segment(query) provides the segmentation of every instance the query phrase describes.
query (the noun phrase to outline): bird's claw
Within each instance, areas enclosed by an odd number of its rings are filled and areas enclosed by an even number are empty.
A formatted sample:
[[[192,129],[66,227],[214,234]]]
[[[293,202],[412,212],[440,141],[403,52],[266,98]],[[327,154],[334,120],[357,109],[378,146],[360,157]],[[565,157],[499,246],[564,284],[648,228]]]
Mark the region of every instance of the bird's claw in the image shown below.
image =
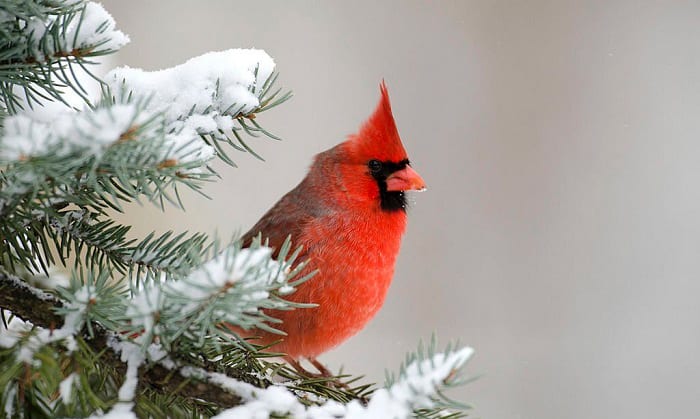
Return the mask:
[[[317,370],[319,372],[313,372],[306,369],[297,359],[287,358],[287,362],[300,374],[308,378],[315,379],[315,378],[328,380],[328,384],[340,389],[350,390],[348,384],[342,382],[327,368],[315,358],[306,358]]]

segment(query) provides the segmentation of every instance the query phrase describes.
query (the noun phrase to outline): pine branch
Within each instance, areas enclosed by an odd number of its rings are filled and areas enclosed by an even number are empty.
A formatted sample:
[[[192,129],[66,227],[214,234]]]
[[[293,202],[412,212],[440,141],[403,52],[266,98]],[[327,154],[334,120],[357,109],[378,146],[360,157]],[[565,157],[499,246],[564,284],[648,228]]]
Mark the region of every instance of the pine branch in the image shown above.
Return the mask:
[[[408,355],[396,379],[389,377],[386,388],[370,392],[367,385],[351,389],[337,389],[331,384],[333,380],[303,379],[280,364],[260,362],[256,353],[247,351],[233,341],[206,355],[200,355],[196,337],[192,336],[183,340],[184,345],[170,351],[169,356],[159,348],[149,358],[149,362],[138,368],[138,387],[167,397],[182,399],[184,404],[193,403],[191,409],[213,408],[217,410],[239,406],[242,410],[233,412],[272,408],[264,402],[267,393],[296,399],[289,407],[289,412],[310,408],[340,415],[339,405],[323,401],[337,400],[347,404],[342,411],[342,415],[361,414],[368,417],[390,411],[403,418],[414,415],[425,418],[462,417],[460,410],[469,408],[447,398],[442,390],[467,382],[460,379],[461,370],[471,354],[471,349],[449,347],[442,353],[437,353],[435,340],[426,348],[421,344],[416,352]],[[139,348],[127,336],[108,331],[95,319],[102,318],[91,310],[108,305],[105,289],[107,275],[103,275],[94,282],[95,291],[86,294],[78,290],[66,290],[61,293],[71,299],[83,299],[83,315],[89,321],[75,339],[84,347],[81,357],[95,360],[115,384],[119,382],[128,369],[124,354],[128,348],[130,353]],[[41,308],[39,313],[52,313],[49,317],[37,318],[35,324],[52,328],[57,336],[67,336],[63,331],[67,324],[76,322],[75,302],[64,302],[24,285],[19,279],[0,274],[0,308],[17,311],[19,316],[31,322],[36,314],[21,308],[29,302]],[[273,383],[266,378],[272,374],[291,379],[283,387],[267,390]],[[205,346],[211,351],[216,347],[215,341],[224,342],[212,335]],[[320,396],[314,403],[307,397],[308,393]],[[156,411],[160,408],[151,401],[145,405]],[[153,340],[142,340],[143,334],[135,339],[147,345]],[[113,305],[117,311],[124,311],[117,305]],[[36,353],[33,358],[47,356]],[[358,404],[357,400],[364,400],[364,404]],[[5,382],[0,374],[0,384]],[[104,312],[102,316],[115,314]],[[111,288],[117,291],[118,284]]]
[[[64,263],[70,258],[72,249],[76,256],[76,261],[81,260],[87,269],[97,271],[115,271],[139,282],[163,278],[169,279],[176,276],[182,276],[204,260],[210,249],[211,244],[205,234],[199,233],[189,235],[185,232],[176,235],[171,231],[158,236],[152,233],[140,241],[127,238],[130,227],[117,224],[112,219],[102,220],[101,214],[79,210],[68,210],[50,218],[49,224],[51,240],[55,245],[60,260]]]
[[[166,202],[182,208],[177,186],[183,186],[201,193],[202,184],[217,174],[204,164],[216,155],[229,163],[234,164],[220,146],[221,141],[258,156],[242,139],[232,121],[254,120],[255,115],[289,98],[290,94],[275,98],[279,90],[267,96],[277,75],[272,74],[260,79],[260,85],[251,83],[245,96],[238,91],[233,95],[220,88],[217,80],[212,98],[192,104],[186,117],[161,105],[155,106],[149,97],[135,98],[124,84],[114,96],[107,90],[104,101],[93,111],[64,114],[51,124],[32,120],[23,114],[9,117],[0,141],[0,164],[7,163],[0,171],[0,218],[7,221],[0,224],[0,248],[14,271],[16,265],[35,272],[45,269],[54,262],[48,249],[51,239],[59,242],[61,261],[65,263],[64,253],[73,243],[77,254],[85,247],[89,266],[115,267],[119,272],[144,270],[150,277],[163,273],[171,275],[173,270],[159,268],[171,255],[159,255],[160,261],[142,261],[116,249],[128,249],[129,242],[124,239],[127,229],[99,219],[110,209],[121,211],[122,203],[144,198],[164,208]],[[182,243],[183,247],[202,244],[204,237],[193,237]],[[234,98],[250,101],[247,105],[223,105]],[[235,51],[227,51],[218,55],[217,59],[230,59]],[[71,210],[69,218],[62,209],[75,205],[81,210]],[[230,127],[233,136],[227,136],[220,128]],[[211,122],[220,127],[218,131],[211,131]],[[256,130],[268,133],[255,121]],[[83,258],[77,258],[75,263],[82,264]],[[270,58],[263,53],[257,59]],[[238,138],[239,146],[229,138]],[[42,246],[28,246],[31,241]]]
[[[249,248],[230,247],[221,253],[215,246],[212,250],[217,256],[180,281],[153,282],[144,287],[130,290],[136,295],[131,299],[123,282],[109,282],[110,272],[102,269],[97,276],[88,271],[86,275],[72,280],[70,288],[59,289],[61,300],[25,285],[19,278],[4,274],[0,278],[0,308],[17,312],[17,316],[48,330],[40,330],[37,337],[30,337],[26,344],[27,350],[20,348],[18,353],[26,362],[38,356],[42,347],[66,339],[70,355],[71,341],[80,340],[87,344],[85,356],[95,358],[103,368],[114,372],[117,381],[130,366],[124,366],[124,348],[136,347],[149,353],[157,338],[159,354],[167,350],[172,359],[153,359],[140,372],[141,384],[165,395],[172,394],[192,401],[203,400],[220,408],[230,406],[238,400],[237,395],[213,390],[210,385],[182,373],[184,367],[205,368],[211,371],[222,371],[222,366],[194,354],[236,344],[223,324],[247,327],[262,327],[263,321],[275,321],[261,312],[260,308],[287,309],[293,305],[272,294],[289,293],[306,278],[290,281],[303,267],[303,263],[292,269],[299,251],[292,253],[289,241],[279,249],[280,263],[271,259],[272,249],[260,247],[259,239]],[[266,381],[249,375],[238,366],[234,369],[223,367],[240,380],[268,386]],[[51,313],[49,318],[36,318],[42,313]],[[147,300],[152,295],[161,296],[155,301]],[[26,306],[36,307],[41,311],[26,310]],[[38,298],[43,304],[33,304]]]
[[[18,317],[37,326],[50,329],[60,328],[63,324],[64,318],[56,313],[56,310],[63,308],[64,304],[60,300],[41,291],[25,284],[19,279],[0,272],[0,308],[11,312]],[[164,394],[176,394],[185,398],[195,400],[200,399],[221,407],[231,407],[240,404],[241,399],[238,395],[228,392],[221,391],[219,386],[184,376],[178,372],[171,370],[160,364],[154,363],[140,371],[140,383],[154,391]],[[83,339],[89,346],[92,352],[98,356],[99,362],[122,377],[126,370],[126,365],[120,358],[120,354],[114,351],[109,342],[119,338],[109,332],[97,323],[91,325],[93,332],[92,336],[83,333]],[[215,371],[215,367],[209,363],[208,367]]]
[[[0,272],[0,308],[11,312],[18,317],[35,325],[45,328],[53,329],[62,325],[64,320],[55,310],[63,307],[62,301],[50,294],[28,285],[19,278]]]
[[[44,243],[55,242],[62,257],[73,242],[77,252],[87,244],[88,254],[95,257],[87,260],[94,265],[106,260],[120,271],[137,267],[139,261],[130,256],[129,251],[136,252],[139,248],[129,249],[130,242],[123,237],[129,229],[100,219],[108,208],[120,210],[120,203],[146,196],[150,200],[169,200],[178,203],[168,195],[168,189],[174,189],[181,184],[197,190],[200,182],[207,179],[207,173],[182,175],[203,163],[199,160],[162,167],[160,163],[166,158],[162,144],[166,135],[158,118],[143,118],[138,107],[126,108],[116,106],[104,109],[104,114],[78,120],[77,127],[84,123],[96,124],[100,121],[121,115],[123,119],[104,151],[97,152],[94,141],[89,138],[83,143],[64,141],[68,136],[46,141],[54,144],[34,156],[22,158],[0,171],[0,243],[0,252],[10,258],[9,262],[33,271],[44,269],[53,262],[47,249],[28,245],[29,241],[22,238],[29,236]],[[197,235],[183,242],[183,246],[201,244],[204,237]],[[25,152],[3,149],[0,154],[21,156]],[[140,140],[122,140],[125,133]],[[153,261],[144,261],[143,265],[149,265],[156,274]],[[161,255],[161,265],[171,255]],[[63,210],[71,205],[81,209]],[[115,132],[112,125],[103,128]],[[34,129],[29,131],[44,138]],[[17,127],[18,132],[28,128]]]
[[[450,346],[442,353],[433,352],[434,346],[429,346],[426,352],[421,343],[417,352],[408,356],[409,363],[402,366],[398,379],[384,388],[374,391],[368,400],[346,400],[342,405],[330,401],[304,405],[300,394],[294,394],[285,387],[275,386],[259,388],[210,372],[199,369],[187,369],[183,372],[189,376],[219,383],[223,388],[243,394],[245,403],[221,413],[221,417],[251,417],[255,414],[262,417],[266,415],[283,418],[305,417],[362,418],[403,418],[416,417],[434,419],[446,417],[453,418],[464,417],[462,410],[469,408],[445,398],[443,390],[457,384],[457,379],[463,371],[465,365],[473,352],[471,348],[454,348]]]
[[[314,393],[346,402],[357,398],[354,393],[344,389],[336,389],[329,383],[335,380],[304,379],[286,367],[272,363],[260,363],[255,359],[256,355],[241,348],[239,344],[229,344],[216,353],[224,354],[221,362],[208,361],[221,355],[212,354],[208,356],[195,355],[198,348],[179,348],[179,352],[185,356],[176,358],[177,368],[162,362],[150,363],[139,371],[139,384],[141,389],[147,389],[160,395],[177,397],[200,403],[200,400],[215,406],[217,410],[239,405],[242,401],[241,396],[231,389],[221,388],[221,383],[209,379],[210,374],[215,373],[258,387],[266,388],[273,383],[263,377],[268,369],[274,369],[295,383],[292,388],[302,392]],[[18,279],[2,274],[0,278],[0,307],[35,325],[53,330],[60,328],[63,323],[63,317],[58,312],[67,313],[66,304],[58,299],[26,285]],[[89,354],[118,381],[125,374],[126,366],[122,360],[118,351],[120,336],[109,332],[98,323],[93,321],[86,325],[78,339],[86,345]],[[25,310],[27,306],[36,307],[36,310]],[[252,375],[250,371],[258,371]],[[200,373],[193,374],[192,370]]]
[[[199,233],[188,235],[184,233],[175,236],[170,232],[157,236],[153,232],[141,241],[126,237],[131,227],[120,225],[109,219],[103,219],[103,214],[86,208],[75,210],[56,210],[55,205],[51,207],[16,213],[4,223],[0,223],[0,253],[4,254],[9,264],[19,263],[23,268],[34,272],[45,271],[47,266],[53,265],[55,255],[64,266],[74,254],[75,267],[93,270],[115,271],[138,280],[149,280],[163,276],[167,278],[184,274],[203,260],[211,245],[206,235]],[[64,207],[65,203],[57,206]]]
[[[156,72],[151,72],[129,68],[118,68],[105,75],[107,86],[105,92],[106,100],[125,104],[133,100],[149,102],[149,108],[164,111],[167,131],[175,130],[194,134],[216,151],[218,157],[228,164],[236,166],[223,145],[228,145],[238,151],[250,153],[257,158],[262,159],[244,139],[242,133],[254,138],[261,134],[276,140],[280,139],[261,126],[256,120],[259,114],[283,103],[292,97],[292,93],[273,87],[279,74],[274,72],[274,62],[264,51],[236,49],[227,51],[211,52],[191,59],[177,66]],[[237,75],[242,73],[250,76],[244,79]]]
[[[86,92],[75,74],[83,72],[96,79],[86,68],[86,64],[92,64],[89,59],[114,52],[129,41],[127,36],[114,28],[114,21],[101,5],[79,1],[49,1],[43,0],[23,1],[9,0],[2,3],[0,10],[4,16],[0,25],[0,95],[10,115],[20,111],[24,105],[14,87],[19,86],[29,106],[40,104],[42,100],[53,100],[64,101],[62,88],[70,88],[88,103]]]

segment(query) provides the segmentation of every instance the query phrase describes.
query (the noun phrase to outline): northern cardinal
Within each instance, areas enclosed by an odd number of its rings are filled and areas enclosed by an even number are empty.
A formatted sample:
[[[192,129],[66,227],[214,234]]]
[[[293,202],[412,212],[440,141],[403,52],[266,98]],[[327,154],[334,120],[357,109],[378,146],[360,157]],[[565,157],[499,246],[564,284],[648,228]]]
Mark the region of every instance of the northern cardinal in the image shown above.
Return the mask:
[[[306,357],[324,376],[331,373],[315,359],[318,355],[336,346],[361,330],[382,306],[394,272],[394,267],[407,217],[405,191],[426,189],[424,181],[411,167],[395,124],[386,87],[383,81],[380,86],[381,98],[375,111],[355,135],[316,156],[306,176],[298,185],[279,200],[241,239],[245,248],[260,234],[274,248],[279,248],[290,234],[294,246],[303,245],[301,259],[309,260],[301,275],[317,270],[317,275],[301,285],[288,299],[292,301],[318,304],[318,307],[283,311],[268,311],[269,315],[283,321],[273,326],[287,333],[283,336],[260,330],[255,331],[262,345],[282,340],[271,349],[286,353],[286,359],[301,372],[309,373],[301,367],[300,360]]]

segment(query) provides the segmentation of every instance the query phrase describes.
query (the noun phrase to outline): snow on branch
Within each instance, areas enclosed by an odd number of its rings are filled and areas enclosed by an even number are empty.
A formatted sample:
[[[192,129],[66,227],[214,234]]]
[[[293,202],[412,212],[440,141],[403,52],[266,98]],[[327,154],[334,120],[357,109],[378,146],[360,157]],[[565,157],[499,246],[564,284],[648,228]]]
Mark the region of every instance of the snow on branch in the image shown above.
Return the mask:
[[[3,53],[0,59],[0,98],[9,114],[14,114],[28,106],[40,105],[46,100],[57,100],[66,104],[64,87],[68,87],[85,102],[89,101],[87,92],[82,85],[81,74],[95,78],[86,67],[90,58],[112,53],[129,43],[128,36],[116,29],[114,20],[101,4],[79,0],[55,0],[57,1],[0,2],[0,42],[3,46]]]
[[[148,99],[148,109],[164,113],[166,121],[166,132],[178,134],[171,136],[170,140],[176,147],[198,137],[217,149],[219,154],[225,161],[232,163],[217,143],[223,141],[257,156],[241,137],[239,130],[256,137],[260,133],[277,138],[262,128],[255,120],[255,114],[270,108],[288,99],[292,94],[287,93],[277,97],[281,90],[271,91],[276,78],[274,60],[262,50],[250,49],[231,49],[226,51],[210,52],[193,58],[180,65],[162,70],[149,72],[141,69],[125,67],[114,69],[104,77],[115,100],[137,97]],[[176,153],[171,157],[179,161],[182,157]]]
[[[62,57],[70,55],[81,55],[118,50],[129,42],[129,37],[115,28],[115,22],[113,18],[104,8],[101,4],[92,2],[58,1],[59,6],[72,7],[75,12],[63,14],[48,14],[44,16],[33,16],[26,20],[19,20],[20,28],[27,38],[31,53],[37,61],[45,61],[57,57]]]
[[[118,391],[118,401],[110,410],[107,414],[96,414],[89,417],[92,418],[105,418],[134,419],[138,418],[133,412],[134,404],[134,400],[139,382],[138,374],[140,366],[145,362],[146,357],[139,346],[131,343],[125,342],[119,344],[109,341],[114,346],[112,349],[120,353],[120,358],[127,366],[124,380]]]
[[[104,104],[96,109],[79,112],[67,111],[56,114],[46,121],[35,119],[28,113],[22,113],[6,118],[0,142],[0,164],[25,161],[34,158],[50,156],[53,160],[73,156],[78,160],[94,157],[99,161],[107,150],[114,149],[131,141],[137,141],[149,148],[159,150],[145,155],[153,155],[152,165],[160,164],[161,168],[187,164],[190,168],[182,171],[193,171],[213,158],[216,152],[213,148],[202,141],[196,132],[181,129],[165,131],[163,115],[158,112],[147,109],[144,102]],[[116,153],[113,157],[125,157]],[[132,144],[132,148],[138,145]]]
[[[250,49],[231,49],[226,51],[210,52],[190,59],[184,63],[168,69],[149,72],[138,68],[122,67],[110,71],[104,78],[116,96],[132,93],[151,97],[151,106],[155,109],[161,108],[165,111],[168,121],[178,121],[206,132],[231,129],[233,123],[225,115],[236,116],[240,114],[248,114],[260,105],[259,97],[265,84],[272,74],[275,66],[271,57],[262,50]]]
[[[3,135],[0,139],[0,162],[12,162],[50,155],[61,158],[77,153],[82,157],[100,157],[108,147],[115,144],[127,134],[132,126],[140,126],[151,118],[147,112],[141,112],[135,104],[116,104],[107,108],[99,108],[94,111],[78,112],[65,112],[55,116],[50,122],[36,121],[24,113],[5,118]]]
[[[216,155],[233,165],[220,143],[226,143],[237,149],[257,155],[243,140],[241,132],[255,137],[261,133],[273,137],[255,121],[255,115],[288,99],[291,93],[278,95],[281,90],[272,91],[274,62],[263,50],[229,50],[204,54],[173,68],[154,72],[125,68],[113,70],[107,77],[111,89],[98,107],[78,112],[68,110],[40,118],[24,112],[5,118],[0,136],[0,165],[14,165],[5,175],[9,188],[0,188],[0,201],[14,201],[16,195],[31,195],[33,190],[46,188],[45,177],[55,178],[60,174],[67,183],[81,181],[80,189],[87,183],[101,196],[112,196],[116,202],[124,191],[107,189],[115,179],[121,188],[133,193],[132,198],[144,193],[153,200],[165,198],[176,204],[166,193],[168,186],[183,182],[193,189],[198,189],[196,181],[211,177],[212,169],[205,165]]]
[[[170,351],[175,343],[187,342],[191,347],[200,349],[232,340],[229,326],[249,329],[254,327],[275,330],[271,327],[277,320],[265,314],[262,310],[274,309],[283,310],[309,306],[285,301],[284,296],[294,291],[296,286],[310,277],[296,278],[305,263],[294,264],[299,251],[291,252],[291,244],[288,240],[280,249],[277,260],[272,259],[272,249],[262,246],[256,241],[251,248],[241,249],[236,246],[229,246],[221,252],[213,250],[215,256],[182,278],[157,281],[151,280],[142,285],[133,284],[131,294],[126,284],[110,281],[111,271],[104,269],[97,272],[89,270],[84,274],[73,274],[68,288],[57,287],[60,300],[30,287],[12,276],[1,277],[0,286],[0,307],[8,309],[41,327],[17,350],[22,361],[29,362],[36,351],[49,343],[64,342],[69,352],[73,350],[76,337],[83,332],[83,325],[90,337],[96,336],[99,330],[107,330],[129,337],[126,342],[135,342],[145,351],[153,342]],[[28,299],[37,299],[45,303],[26,306],[21,302]],[[147,248],[137,248],[143,253]]]
[[[0,218],[14,221],[0,226],[0,236],[19,237],[30,227],[30,234],[39,238],[44,248],[52,241],[67,238],[64,243],[86,244],[92,255],[105,255],[107,262],[119,264],[118,270],[143,265],[138,257],[124,260],[110,243],[123,238],[124,228],[105,223],[103,208],[111,207],[119,210],[125,201],[146,199],[164,207],[165,201],[182,208],[178,187],[182,185],[201,192],[203,182],[217,175],[208,163],[216,156],[233,165],[225,150],[225,145],[254,154],[241,135],[257,136],[262,133],[273,138],[256,120],[256,115],[288,99],[291,94],[272,89],[276,77],[273,60],[262,50],[229,50],[204,54],[173,68],[154,72],[125,68],[115,70],[107,77],[111,84],[97,106],[81,111],[66,108],[58,112],[39,116],[31,112],[13,112],[1,121],[0,136]],[[12,253],[17,264],[34,271],[36,257],[44,267],[53,263],[51,255],[28,249],[20,251],[14,241],[0,241],[0,253]],[[121,234],[114,236],[106,233],[113,227]],[[75,203],[81,210],[63,210]],[[63,245],[59,257],[65,262]],[[100,30],[113,27],[107,22]]]
[[[76,291],[71,302],[61,307],[66,314],[62,326],[55,329],[43,328],[39,327],[25,339],[20,342],[20,338],[30,330],[28,324],[15,319],[13,327],[7,330],[0,329],[0,334],[3,338],[0,342],[0,347],[9,348],[19,344],[16,355],[18,361],[29,363],[33,361],[35,352],[52,342],[62,342],[69,354],[76,349],[76,337],[83,327],[85,319],[84,314],[94,296],[90,287],[84,286]]]
[[[230,332],[219,328],[224,324],[249,329],[255,327],[273,330],[267,323],[276,321],[264,314],[262,309],[287,309],[306,306],[286,301],[281,297],[294,291],[294,287],[304,279],[290,282],[303,266],[303,262],[291,270],[297,253],[290,254],[291,243],[287,242],[282,248],[278,260],[272,259],[272,249],[255,245],[251,248],[241,249],[231,245],[182,279],[159,282],[153,281],[135,289],[125,311],[129,326],[128,332],[141,335],[137,340],[145,346],[157,339],[166,349],[183,335],[201,346],[214,335]]]
[[[168,201],[179,207],[177,185],[183,185],[198,191],[201,187],[201,183],[212,176],[204,167],[214,155],[215,151],[198,137],[183,138],[179,133],[165,133],[164,115],[146,110],[143,103],[135,101],[130,103],[104,104],[95,109],[82,112],[67,111],[56,114],[49,120],[35,120],[26,112],[4,118],[4,126],[0,131],[0,169],[4,173],[0,183],[0,218],[14,216],[14,223],[0,226],[8,230],[5,236],[15,236],[31,225],[38,229],[32,234],[38,234],[49,244],[48,230],[62,234],[68,232],[65,220],[73,227],[80,227],[92,237],[109,226],[98,220],[102,214],[101,207],[119,208],[122,202],[145,197],[154,203]],[[81,207],[80,211],[60,211],[75,202]],[[0,242],[0,250],[11,246],[12,242]],[[181,157],[179,163],[170,159],[175,154]],[[178,145],[174,144],[172,137],[178,137]],[[93,202],[93,210],[84,206]],[[70,215],[69,219],[60,218]]]
[[[124,284],[110,282],[110,272],[104,270],[96,274],[92,270],[83,276],[72,275],[69,288],[58,288],[60,301],[25,284],[18,279],[7,275],[0,284],[0,288],[5,295],[0,299],[1,307],[16,311],[25,318],[36,321],[34,312],[21,310],[18,303],[32,294],[49,305],[41,311],[53,311],[63,317],[62,322],[54,315],[48,321],[52,327],[46,328],[46,322],[39,322],[37,332],[17,348],[19,360],[30,362],[34,353],[48,343],[63,341],[70,352],[75,345],[74,341],[86,325],[89,336],[95,336],[95,322],[121,335],[130,337],[125,343],[133,341],[145,350],[153,343],[159,343],[169,351],[174,342],[185,339],[195,347],[202,348],[216,340],[216,336],[227,336],[231,333],[221,326],[231,325],[248,329],[254,327],[272,329],[266,322],[276,321],[262,312],[266,309],[288,309],[307,306],[286,301],[283,296],[293,292],[296,286],[307,278],[294,279],[304,264],[300,263],[292,270],[297,253],[290,253],[291,244],[287,242],[281,249],[278,260],[272,259],[272,249],[255,245],[251,248],[240,249],[232,245],[180,280],[151,281],[141,287],[134,285],[131,298]],[[13,347],[17,340],[5,342]],[[22,293],[21,297],[13,298],[17,293]]]
[[[365,406],[356,399],[344,405],[335,401],[329,401],[317,406],[307,406],[301,403],[293,392],[282,385],[271,386],[263,389],[234,379],[219,373],[206,371],[200,368],[187,367],[180,370],[182,375],[215,384],[227,391],[242,397],[244,404],[223,411],[215,417],[219,419],[266,418],[282,416],[302,419],[404,419],[412,417],[416,411],[446,407],[438,404],[436,400],[442,397],[441,392],[447,387],[451,386],[473,353],[471,348],[465,347],[453,350],[448,348],[445,352],[432,354],[422,359],[416,359],[402,369],[399,379],[393,385],[375,391]]]
[[[70,357],[77,357],[92,365],[98,358],[100,367],[112,371],[125,378],[117,391],[120,401],[110,409],[109,414],[129,413],[133,406],[132,400],[136,388],[141,385],[169,395],[176,394],[186,398],[201,400],[223,407],[231,407],[240,403],[239,396],[219,391],[219,387],[214,384],[192,381],[179,374],[171,374],[175,365],[160,345],[136,345],[126,336],[114,333],[105,328],[102,321],[96,322],[98,312],[108,313],[113,319],[112,324],[120,320],[117,312],[125,310],[123,305],[119,308],[114,300],[105,301],[105,290],[113,286],[104,281],[89,287],[79,286],[71,299],[77,302],[66,302],[30,286],[20,279],[0,272],[0,348],[4,348],[3,368],[12,365],[29,368],[39,381],[49,380],[63,373],[61,363],[49,359],[63,357],[67,351],[58,351],[56,345],[68,346]],[[14,409],[19,383],[6,373],[1,377],[0,399],[5,405],[5,412]],[[89,391],[81,380],[76,380],[69,375],[60,382],[55,382],[62,401],[67,404],[76,401],[71,392],[79,388],[83,391]],[[30,353],[38,354],[31,357],[26,363],[12,363],[15,358],[25,360]],[[87,323],[88,335],[77,327],[83,322]],[[149,364],[148,368],[138,369],[145,359]],[[105,303],[113,308],[105,310],[97,307]],[[178,360],[180,366],[187,365],[186,361]],[[44,345],[46,350],[39,354]],[[53,416],[48,410],[45,415]],[[210,369],[216,369],[205,362]]]

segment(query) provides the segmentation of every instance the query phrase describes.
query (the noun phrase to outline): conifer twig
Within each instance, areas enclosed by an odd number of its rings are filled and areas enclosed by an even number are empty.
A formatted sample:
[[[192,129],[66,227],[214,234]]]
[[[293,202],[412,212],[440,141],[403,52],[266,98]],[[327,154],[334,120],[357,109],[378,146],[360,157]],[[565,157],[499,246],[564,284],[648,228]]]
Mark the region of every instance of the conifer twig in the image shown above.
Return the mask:
[[[54,329],[61,326],[63,322],[63,316],[56,313],[55,309],[63,307],[62,301],[52,295],[32,287],[15,277],[0,272],[0,309],[9,311],[21,319],[40,327]],[[212,383],[197,380],[191,377],[184,377],[176,370],[171,370],[160,364],[154,363],[139,371],[139,385],[146,386],[155,391],[165,394],[177,394],[182,397],[193,399],[199,399],[216,405],[222,409],[239,405],[242,400],[240,396],[223,390],[220,386]],[[92,337],[85,336],[85,340],[95,353],[99,355],[100,361],[106,366],[116,371],[123,377],[126,370],[126,363],[120,360],[120,355],[109,346],[110,333],[98,324],[92,323],[94,333]],[[213,368],[213,364],[205,363],[205,367]]]

